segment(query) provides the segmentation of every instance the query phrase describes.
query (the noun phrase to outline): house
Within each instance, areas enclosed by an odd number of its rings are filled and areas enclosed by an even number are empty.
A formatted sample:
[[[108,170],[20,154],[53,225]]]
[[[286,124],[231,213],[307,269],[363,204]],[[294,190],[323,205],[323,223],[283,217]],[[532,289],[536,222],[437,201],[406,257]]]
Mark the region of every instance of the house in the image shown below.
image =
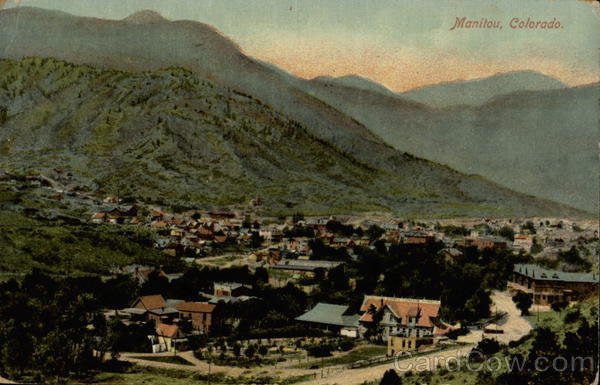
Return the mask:
[[[523,250],[528,252],[530,251],[533,244],[533,239],[531,236],[523,234],[518,234],[514,236],[513,247],[514,248],[518,250]]]
[[[107,214],[104,212],[96,212],[98,213],[94,213],[91,220],[94,223],[102,223],[108,220]]]
[[[283,270],[301,274],[307,276],[314,276],[317,269],[329,270],[341,265],[345,262],[337,261],[313,260],[307,260],[299,259],[293,260],[287,259],[283,259],[280,263],[271,267],[271,269],[278,270]]]
[[[138,213],[138,207],[135,205],[133,205],[129,207],[123,207],[121,210],[121,212],[122,216],[127,217],[136,217]]]
[[[358,338],[358,320],[361,316],[357,314],[346,315],[349,307],[346,305],[340,305],[324,303],[317,303],[317,305],[307,312],[296,318],[297,321],[304,322],[329,331],[332,331],[340,335],[354,338]]]
[[[213,293],[215,297],[234,297],[247,296],[251,294],[253,286],[235,282],[215,282],[213,285]]]
[[[388,342],[388,354],[392,355],[399,351],[413,351],[424,345],[430,345],[434,343],[434,338],[447,328],[439,319],[440,301],[436,300],[401,298],[366,295],[360,308],[362,315],[359,321],[360,326],[359,331],[362,336],[372,322],[374,322],[372,310],[382,311],[382,317],[380,323],[382,330],[382,339]]]
[[[438,252],[439,255],[443,257],[446,263],[458,263],[462,262],[463,258],[463,253],[459,250],[455,248],[444,248]]]
[[[123,312],[130,314],[132,321],[154,320],[157,323],[170,323],[178,316],[178,312],[174,307],[177,303],[182,301],[176,300],[169,300],[165,301],[162,295],[148,295],[139,297],[132,305],[129,309],[123,309]]]
[[[549,305],[553,303],[575,301],[598,292],[599,275],[595,273],[572,273],[548,269],[532,264],[514,264],[513,279],[508,284],[508,289],[515,293],[520,291],[532,295],[535,304]]]
[[[249,257],[250,259],[257,262],[264,262],[273,265],[279,263],[282,257],[281,250],[275,248],[271,248],[267,251],[259,251],[252,253]]]
[[[135,269],[132,274],[134,279],[138,282],[139,285],[141,285],[147,281],[148,281],[151,275],[155,274],[159,277],[166,277],[166,274],[161,270],[153,268],[143,268],[135,267]]]
[[[160,308],[164,308],[166,303],[162,295],[159,294],[155,295],[151,295],[141,296],[132,304],[131,308],[139,308],[147,310],[151,310]]]
[[[213,322],[215,305],[204,302],[182,302],[177,304],[175,308],[179,313],[179,318],[182,320],[191,320],[192,329],[206,333],[210,332]]]
[[[403,236],[403,240],[405,244],[425,244],[435,242],[435,236],[420,232],[411,232],[409,233],[408,233]]]
[[[507,242],[505,239],[498,237],[478,237],[476,238],[465,238],[465,246],[474,246],[480,249],[484,249],[488,248],[498,250],[507,249]]]
[[[222,243],[226,242],[228,237],[227,236],[223,231],[219,231],[214,233],[214,238],[215,242]]]
[[[119,203],[121,200],[114,196],[108,196],[102,200],[106,203]]]
[[[157,326],[156,331],[158,339],[158,343],[166,345],[166,350],[172,352],[176,351],[178,343],[182,343],[187,341],[184,334],[177,325],[159,323]]]
[[[125,313],[130,314],[132,321],[142,321],[150,319],[148,315],[148,311],[153,310],[160,309],[164,309],[166,305],[164,298],[160,295],[149,295],[147,296],[141,296],[128,308],[121,310]]]
[[[153,210],[150,214],[150,219],[154,221],[161,221],[165,215],[166,214],[159,210]]]
[[[293,238],[289,240],[289,249],[300,252],[307,253],[310,249],[308,244],[310,239],[306,237],[302,237],[298,238]]]

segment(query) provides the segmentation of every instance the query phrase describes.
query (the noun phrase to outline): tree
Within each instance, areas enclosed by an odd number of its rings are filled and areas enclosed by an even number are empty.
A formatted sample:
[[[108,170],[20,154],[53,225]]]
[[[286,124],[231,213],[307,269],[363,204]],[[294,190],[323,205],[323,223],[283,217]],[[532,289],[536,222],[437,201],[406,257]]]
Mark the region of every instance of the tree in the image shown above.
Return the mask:
[[[329,271],[327,275],[328,279],[332,286],[334,290],[338,291],[343,290],[347,290],[349,287],[348,275],[347,277],[345,270],[344,265],[339,265]]]
[[[148,295],[161,294],[168,297],[170,287],[169,282],[167,277],[162,274],[157,270],[148,273],[148,281],[144,282],[139,292],[143,295]]]
[[[239,343],[235,343],[233,347],[233,352],[236,357],[239,357],[241,353],[241,345]]]
[[[269,280],[268,270],[260,266],[255,269],[254,278],[255,282],[261,282],[266,284]]]
[[[365,232],[367,236],[368,236],[370,240],[375,240],[381,237],[385,232],[382,228],[375,224],[372,224]]]
[[[539,254],[542,250],[543,252],[543,246],[539,244],[538,238],[536,237],[533,238],[532,246],[530,252],[532,254]]]
[[[293,214],[292,221],[295,224],[301,221],[304,221],[304,214],[300,212],[297,212]]]
[[[368,339],[374,338],[379,338],[381,333],[381,328],[380,323],[383,317],[383,308],[378,309],[375,305],[371,304],[367,311],[372,317],[372,322],[369,322],[365,325],[367,329],[364,336]]]
[[[250,243],[250,247],[255,249],[261,247],[264,241],[264,237],[260,236],[258,232],[254,231],[256,232],[252,232]]]
[[[529,310],[533,303],[533,301],[531,295],[526,293],[522,292],[519,291],[517,294],[512,297],[513,302],[514,302],[519,310],[521,310],[521,314],[524,316],[529,314]]]
[[[380,382],[380,385],[400,385],[402,384],[402,380],[394,369],[388,369],[384,374]]]
[[[509,226],[504,226],[497,231],[497,235],[503,237],[512,241],[514,240],[514,230]]]
[[[2,347],[0,349],[0,359],[1,367],[7,368],[10,371],[18,372],[19,375],[23,375],[23,371],[31,360],[34,349],[33,339],[31,335],[24,324],[12,319],[4,325],[0,325],[0,332],[2,335],[0,339]]]
[[[483,338],[472,351],[471,354],[474,352],[478,352],[485,356],[490,356],[500,351],[501,347],[500,343],[494,339],[488,338]]]
[[[248,358],[252,358],[255,354],[256,353],[256,349],[253,344],[251,344],[245,349],[244,353]]]
[[[561,302],[555,302],[551,304],[551,307],[553,311],[559,312],[563,310],[568,306],[569,302],[565,301]]]
[[[527,221],[522,227],[523,230],[527,230],[528,231],[532,234],[536,234],[535,226],[533,222],[531,221]]]
[[[58,330],[53,330],[40,341],[36,347],[35,356],[36,365],[45,375],[56,377],[56,382],[60,383],[61,378],[65,378],[69,373],[74,359],[74,355],[66,333]]]
[[[258,353],[262,356],[263,356],[267,355],[268,351],[268,349],[265,345],[261,345],[258,350]]]

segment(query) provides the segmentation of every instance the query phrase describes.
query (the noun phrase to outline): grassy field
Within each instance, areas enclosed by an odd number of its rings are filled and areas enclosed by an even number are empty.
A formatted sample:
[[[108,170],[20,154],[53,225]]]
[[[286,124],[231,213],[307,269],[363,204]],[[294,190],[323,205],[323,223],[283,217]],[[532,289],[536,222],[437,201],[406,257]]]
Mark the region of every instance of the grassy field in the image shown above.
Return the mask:
[[[532,313],[528,316],[523,317],[532,325],[533,328],[540,327],[554,327],[562,323],[563,312],[547,311],[548,312]]]
[[[135,356],[134,358],[143,360],[160,362],[174,364],[194,366],[193,364],[183,358],[179,356]]]
[[[348,353],[337,356],[325,358],[321,361],[319,360],[302,363],[294,366],[296,368],[301,368],[306,369],[315,366],[321,367],[321,365],[325,366],[331,366],[349,364],[357,361],[369,359],[378,356],[386,355],[386,347],[382,346],[368,345],[370,346],[358,347],[357,349],[353,350]]]

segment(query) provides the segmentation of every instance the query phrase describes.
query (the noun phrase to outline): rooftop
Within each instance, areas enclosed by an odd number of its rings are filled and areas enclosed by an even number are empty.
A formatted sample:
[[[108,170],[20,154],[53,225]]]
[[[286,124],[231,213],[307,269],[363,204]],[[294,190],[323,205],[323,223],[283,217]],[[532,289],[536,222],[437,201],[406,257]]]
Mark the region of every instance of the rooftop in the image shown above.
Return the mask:
[[[401,325],[408,325],[408,319],[411,317],[417,317],[417,326],[428,327],[435,327],[434,321],[439,315],[439,310],[441,304],[439,300],[434,300],[390,297],[374,296],[366,295],[361,306],[360,311],[365,312],[359,320],[363,322],[372,322],[372,315],[368,311],[372,304],[377,309],[384,307],[389,308],[392,313],[401,320]]]
[[[315,307],[302,315],[296,318],[297,321],[310,322],[329,325],[352,327],[358,326],[358,320],[361,315],[344,315],[348,308],[348,305],[340,305],[324,303],[318,303]]]
[[[599,275],[592,273],[580,273],[566,272],[548,269],[542,267],[534,264],[514,264],[514,272],[524,275],[537,280],[573,282],[599,283]]]

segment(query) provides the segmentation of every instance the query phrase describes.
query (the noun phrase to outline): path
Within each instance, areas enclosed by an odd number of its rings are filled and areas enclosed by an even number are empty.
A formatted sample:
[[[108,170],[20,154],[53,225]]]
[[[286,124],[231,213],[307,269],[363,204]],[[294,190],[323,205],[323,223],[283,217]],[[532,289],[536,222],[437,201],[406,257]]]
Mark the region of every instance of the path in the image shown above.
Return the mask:
[[[194,365],[186,365],[147,360],[142,357],[158,357],[173,356],[173,352],[153,353],[121,353],[120,360],[134,363],[143,366],[192,371],[197,371],[203,373],[208,373],[209,366],[207,362],[197,359],[194,355],[192,351],[186,351],[182,352],[178,352],[177,356],[183,358]],[[270,366],[262,366],[247,368],[231,366],[222,366],[211,364],[211,373],[221,373],[227,376],[233,377],[248,376],[263,376],[267,373],[269,376],[280,377],[300,376],[308,374],[312,374],[316,371],[305,369],[296,369],[282,368]]]
[[[206,362],[196,359],[191,351],[178,353],[176,354],[193,364],[193,366],[189,365],[178,364],[149,360],[144,360],[143,357],[158,357],[173,356],[173,352],[153,353],[121,353],[119,360],[135,363],[139,365],[171,369],[193,371],[208,372],[208,365]],[[211,373],[222,372],[230,376],[240,376],[245,369],[244,368],[230,367],[229,366],[225,367],[216,365],[211,365]]]
[[[484,337],[494,338],[501,342],[506,344],[511,341],[515,341],[528,334],[532,329],[531,324],[525,319],[521,315],[520,311],[512,300],[512,296],[506,291],[494,291],[491,296],[493,304],[491,309],[496,312],[505,312],[506,316],[498,323],[498,328],[503,330],[503,334],[483,334],[483,331],[474,331],[464,336],[458,338],[459,342],[477,343]]]
[[[387,370],[394,369],[399,372],[414,371],[435,370],[439,362],[443,367],[445,362],[455,362],[453,358],[463,357],[471,351],[472,346],[465,346],[460,348],[442,351],[411,358],[404,359],[400,361],[359,369],[348,369],[325,378],[319,378],[302,382],[303,385],[323,385],[330,384],[357,385],[367,381],[379,380]]]

